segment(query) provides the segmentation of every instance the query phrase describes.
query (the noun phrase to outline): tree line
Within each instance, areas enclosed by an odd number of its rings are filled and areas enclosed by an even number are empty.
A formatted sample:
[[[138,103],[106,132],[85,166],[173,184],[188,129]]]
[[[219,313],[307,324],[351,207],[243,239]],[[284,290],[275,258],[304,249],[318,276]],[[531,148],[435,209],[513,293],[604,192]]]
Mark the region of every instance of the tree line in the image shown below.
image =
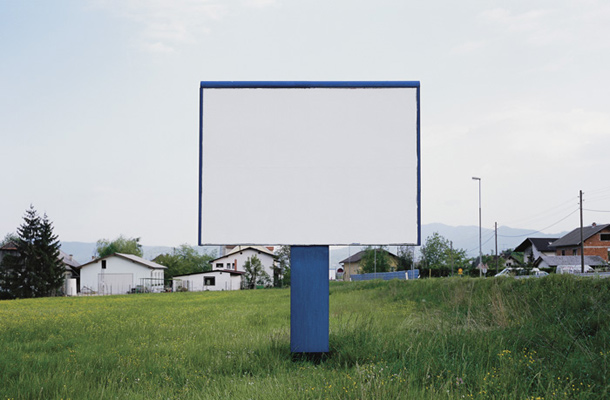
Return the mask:
[[[453,248],[452,243],[446,238],[436,232],[427,238],[425,242],[419,249],[420,255],[419,259],[415,260],[413,246],[398,246],[397,255],[393,256],[387,251],[387,246],[369,246],[364,249],[364,253],[360,261],[360,272],[364,273],[400,271],[409,270],[413,268],[419,269],[421,277],[436,277],[456,275],[460,273],[466,275],[479,276],[479,270],[475,268],[479,265],[479,257],[469,258],[465,249]],[[495,274],[496,256],[484,255],[482,263],[487,266],[490,274]],[[504,257],[498,257],[498,269],[504,269]],[[508,250],[509,255],[513,252]]]
[[[23,222],[17,229],[17,234],[9,234],[0,242],[0,246],[11,245],[0,262],[0,298],[24,298],[60,295],[66,273],[60,254],[60,241],[53,231],[53,225],[45,213],[41,217],[32,204],[23,217]],[[396,257],[391,257],[386,246],[367,247],[361,261],[361,272],[366,273],[408,270],[417,267],[422,276],[449,276],[461,270],[464,274],[478,276],[478,258],[467,258],[465,249],[453,249],[450,241],[437,233],[433,233],[420,248],[420,259],[416,261],[411,247],[399,246]],[[184,244],[176,248],[172,252],[159,255],[153,261],[166,267],[165,278],[170,281],[175,276],[212,271],[211,261],[217,256],[213,253],[199,253],[194,247]],[[281,246],[276,256],[272,277],[266,273],[260,260],[255,256],[248,259],[244,266],[244,288],[254,288],[261,286],[285,287],[290,285],[290,246]],[[113,240],[101,239],[96,242],[96,257],[101,258],[117,253],[131,254],[142,257],[143,253],[140,238],[129,238],[121,235]],[[483,263],[489,265],[491,271],[496,261],[492,256],[484,256]]]

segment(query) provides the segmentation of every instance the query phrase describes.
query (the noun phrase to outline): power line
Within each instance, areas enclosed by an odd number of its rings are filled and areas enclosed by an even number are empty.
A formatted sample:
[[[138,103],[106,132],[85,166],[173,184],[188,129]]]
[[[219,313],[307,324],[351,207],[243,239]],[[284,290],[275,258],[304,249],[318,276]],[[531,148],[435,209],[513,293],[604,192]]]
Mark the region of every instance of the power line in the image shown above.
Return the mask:
[[[594,202],[604,200],[610,199],[610,195],[602,195],[604,196],[594,197],[596,196],[591,196],[586,199],[590,201],[590,202]]]
[[[532,221],[540,219],[546,219],[550,217],[555,214],[562,214],[566,212],[573,207],[576,199],[571,198],[553,207],[547,208],[543,212],[537,213],[534,216],[528,217],[519,218],[507,223],[513,226],[522,224],[524,222],[532,223]]]
[[[609,187],[599,188],[601,189],[596,189],[588,191],[589,194],[594,194],[603,192],[610,191],[610,185]]]
[[[572,215],[580,209],[576,209],[570,213],[563,218],[556,222],[548,226],[537,231],[535,231],[520,235],[499,235],[497,236],[504,237],[522,237],[527,236],[538,233],[543,233],[541,232],[556,225],[563,221]]]
[[[494,239],[494,234],[491,234],[489,238],[483,242],[482,241],[481,247],[485,244],[487,244],[493,237]],[[479,249],[479,246],[476,247],[467,251],[467,253],[469,253],[471,252]]]
[[[597,210],[587,209],[583,209],[584,211],[595,212],[610,213],[610,210]]]

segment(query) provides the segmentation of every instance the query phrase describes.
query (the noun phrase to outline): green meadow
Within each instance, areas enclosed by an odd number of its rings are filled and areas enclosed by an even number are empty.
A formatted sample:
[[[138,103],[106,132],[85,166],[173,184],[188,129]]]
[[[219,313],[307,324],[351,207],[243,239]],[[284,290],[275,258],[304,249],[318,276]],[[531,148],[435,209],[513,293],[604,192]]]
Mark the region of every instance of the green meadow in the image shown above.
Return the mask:
[[[604,399],[610,397],[609,367],[610,355],[610,280],[553,275],[546,278],[517,280],[510,278],[480,279],[464,278],[424,279],[409,281],[330,283],[330,353],[325,360],[293,359],[290,353],[290,289],[277,289],[225,292],[177,293],[1,301],[0,306],[0,399]]]

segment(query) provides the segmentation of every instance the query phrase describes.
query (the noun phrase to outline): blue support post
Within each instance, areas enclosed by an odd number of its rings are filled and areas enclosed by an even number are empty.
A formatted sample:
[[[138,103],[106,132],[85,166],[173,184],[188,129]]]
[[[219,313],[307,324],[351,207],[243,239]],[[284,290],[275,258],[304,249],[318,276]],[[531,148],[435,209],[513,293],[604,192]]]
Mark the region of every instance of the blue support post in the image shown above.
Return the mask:
[[[291,246],[291,353],[329,353],[329,246]]]

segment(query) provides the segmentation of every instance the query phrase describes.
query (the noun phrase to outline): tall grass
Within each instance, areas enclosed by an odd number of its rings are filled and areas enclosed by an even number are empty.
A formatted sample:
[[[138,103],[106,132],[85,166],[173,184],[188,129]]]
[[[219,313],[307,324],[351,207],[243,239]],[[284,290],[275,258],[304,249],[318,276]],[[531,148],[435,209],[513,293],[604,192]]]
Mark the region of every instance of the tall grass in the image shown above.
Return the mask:
[[[330,284],[330,355],[322,361],[293,360],[290,353],[289,290],[155,294],[75,298],[54,298],[0,302],[0,399],[220,399],[317,398],[342,399],[460,399],[464,398],[497,399],[602,399],[608,397],[610,281],[562,276],[552,276],[540,279],[430,279],[414,281],[376,281]]]

